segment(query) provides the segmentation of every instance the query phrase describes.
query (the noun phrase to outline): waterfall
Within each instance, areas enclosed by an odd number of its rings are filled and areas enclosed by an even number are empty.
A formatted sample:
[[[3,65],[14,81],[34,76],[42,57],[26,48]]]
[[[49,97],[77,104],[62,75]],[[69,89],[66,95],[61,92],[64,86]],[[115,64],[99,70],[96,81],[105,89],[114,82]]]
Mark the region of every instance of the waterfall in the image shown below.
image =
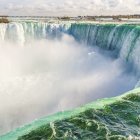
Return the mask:
[[[70,30],[69,28],[69,33],[77,40],[80,42],[85,43],[88,45],[93,46],[97,46],[100,48],[111,51],[115,51],[117,55],[117,57],[119,57],[123,60],[129,63],[133,66],[133,68],[138,74],[139,75],[138,71],[140,70],[140,58],[139,54],[140,44],[140,26],[138,25],[126,25],[128,24],[120,25],[106,24],[102,25],[96,24],[98,25],[92,24],[72,24]]]
[[[100,24],[76,23],[78,24],[70,23],[57,23],[33,22],[12,22],[14,23],[5,24],[1,24],[0,27],[0,42],[8,40],[8,41],[15,42],[21,45],[22,47],[24,43],[25,43],[31,39],[43,39],[60,38],[62,33],[67,33],[71,35],[78,41],[89,46],[97,46],[100,48],[116,52],[115,54],[122,59],[130,63],[133,67],[135,71],[139,71],[140,69],[139,61],[140,61],[139,51],[140,35],[140,26],[138,25],[129,25],[125,24],[121,25],[111,24]]]
[[[95,45],[101,48],[111,50],[115,50],[121,52],[117,55],[119,55],[128,59],[131,57],[131,53],[136,49],[136,43],[139,37],[140,29],[140,27],[136,25],[120,25],[106,24],[102,25],[96,24],[73,24],[67,23],[69,24],[64,24],[58,23],[60,24],[52,23],[54,24],[49,23],[37,22],[18,22],[20,23],[12,22],[14,23],[5,24],[1,24],[0,27],[0,40],[10,40],[23,44],[29,39],[31,38],[38,39],[43,39],[51,37],[59,37],[61,33],[68,33],[72,35],[76,40],[91,46],[95,46]]]
[[[14,22],[13,23],[5,24],[1,24],[0,27],[0,40],[5,41],[11,41],[18,44],[22,45],[31,39],[43,39],[50,38],[59,37],[62,32],[65,33],[69,27],[69,25],[59,24],[51,24],[39,22],[17,22],[19,23]]]
[[[119,95],[135,87],[140,85],[140,81],[137,83],[139,77],[130,72],[128,66],[132,67],[135,73],[139,76],[140,66],[140,27],[139,25],[115,24],[67,23],[24,22],[13,22],[6,24],[0,24],[0,47],[1,75],[0,88],[1,100],[0,134],[6,133],[30,121],[55,112],[70,109],[87,103],[94,100],[102,98],[106,98]],[[139,98],[137,95],[138,90],[134,96],[121,96],[119,97],[101,101],[87,107],[80,109],[78,113],[76,110],[70,114],[70,112],[62,112],[57,115],[68,117],[75,112],[78,114],[83,110],[91,109],[89,115],[89,111],[79,116],[77,121],[79,125],[83,120],[82,116],[87,115],[84,123],[85,129],[85,137],[87,134],[87,129],[91,129],[91,123],[95,122],[93,126],[97,125],[96,121],[102,122],[100,127],[101,129],[101,136],[103,131],[108,134],[112,134],[112,130],[116,130],[111,126],[119,126],[116,132],[122,133],[121,130],[120,119],[123,123],[124,129],[130,135],[130,131],[127,128],[131,130],[135,128],[135,131],[131,134],[139,134],[139,129],[130,122],[128,116],[131,111],[136,111],[132,114],[136,117],[132,120],[138,125],[139,117],[139,113],[137,110],[139,106]],[[0,136],[0,139],[7,140],[15,139],[15,137],[21,136],[31,128],[32,130],[45,124],[47,119],[42,119],[28,126],[28,125],[4,136]],[[100,103],[103,107],[105,102],[109,104],[111,108],[101,108],[103,111],[98,111]],[[105,123],[105,115],[109,116],[112,115],[110,118],[109,123]],[[113,55],[113,59],[104,55],[104,52],[108,52],[105,54]],[[120,114],[117,113],[118,117],[114,116],[117,108]],[[78,132],[80,132],[79,137],[82,133],[80,124]],[[103,123],[108,124],[102,129]],[[94,113],[97,117],[97,119],[93,117]],[[94,121],[89,123],[89,119]],[[111,109],[110,110],[113,106],[113,115]],[[79,117],[82,121],[79,123]],[[73,127],[75,131],[78,128]],[[96,127],[99,133],[99,127]],[[101,53],[97,51],[101,49]],[[121,105],[126,105],[125,108]],[[103,116],[102,120],[99,118]],[[66,136],[67,132],[63,135]],[[98,49],[92,49],[93,47]],[[122,110],[120,113],[120,107]],[[110,126],[110,132],[108,126]],[[53,125],[51,127],[52,130]]]
[[[12,22],[8,24],[0,24],[0,45],[3,46],[1,43],[4,42],[16,43],[20,46],[24,47],[24,44],[28,43],[33,40],[52,39],[57,38],[55,39],[60,39],[63,33],[64,34],[65,33],[70,35],[74,37],[75,40],[87,46],[95,47],[95,46],[102,49],[102,50],[106,50],[113,51],[113,53],[112,53],[114,57],[119,58],[129,65],[135,74],[139,77],[140,75],[139,70],[140,72],[140,54],[139,56],[140,48],[140,27],[139,25],[117,24],[104,24],[82,23],[56,23],[36,22]]]

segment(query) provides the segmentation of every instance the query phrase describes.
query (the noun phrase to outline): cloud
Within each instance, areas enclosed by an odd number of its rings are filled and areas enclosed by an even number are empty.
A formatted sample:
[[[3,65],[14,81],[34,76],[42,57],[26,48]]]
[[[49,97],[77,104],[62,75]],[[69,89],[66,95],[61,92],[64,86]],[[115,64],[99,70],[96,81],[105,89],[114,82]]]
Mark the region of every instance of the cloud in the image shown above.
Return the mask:
[[[103,3],[108,7],[117,7],[119,3],[118,0],[102,0]]]
[[[68,16],[87,15],[101,15],[106,14],[104,15],[117,14],[136,14],[140,12],[140,0],[95,0],[70,0],[35,0],[37,1],[31,0],[26,0],[22,1],[18,0],[0,0],[0,10],[1,14],[16,15],[42,15],[59,16],[63,16],[70,15]]]

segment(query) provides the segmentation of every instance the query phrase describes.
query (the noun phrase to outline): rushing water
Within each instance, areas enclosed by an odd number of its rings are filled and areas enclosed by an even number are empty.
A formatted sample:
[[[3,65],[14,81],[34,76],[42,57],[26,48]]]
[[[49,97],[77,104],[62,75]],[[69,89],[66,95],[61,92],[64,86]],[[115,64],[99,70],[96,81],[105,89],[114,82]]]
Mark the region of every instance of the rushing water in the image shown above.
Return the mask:
[[[62,24],[53,24],[37,22],[16,22],[18,23],[0,24],[0,65],[2,66],[0,70],[0,94],[2,98],[0,100],[1,104],[0,111],[0,134],[4,133],[24,124],[48,114],[73,108],[90,102],[100,98],[117,96],[129,90],[139,86],[139,59],[140,27],[137,25],[112,25],[107,24],[103,25],[97,24],[72,24],[68,23]],[[56,124],[56,127],[68,128],[68,123],[71,129],[68,131],[62,130],[61,134],[54,129],[55,123],[45,127],[49,133],[46,138],[50,138],[54,139],[62,137],[64,140],[64,134],[67,138],[88,139],[98,137],[98,135],[103,135],[98,139],[110,138],[116,134],[116,138],[121,134],[120,138],[129,137],[129,133],[134,136],[139,136],[139,122],[135,122],[135,131],[130,132],[125,129],[123,134],[119,127],[112,132],[110,129],[113,122],[104,121],[105,118],[94,118],[94,123],[89,120],[93,118],[87,116],[83,113],[78,115],[77,117],[83,120],[84,124],[79,126],[79,121],[72,122],[74,118],[63,123]],[[128,110],[129,106],[125,106],[126,102],[130,102],[128,98],[123,103],[125,108],[120,107],[121,111],[127,110],[126,113],[136,108],[138,110],[132,114],[137,118],[131,120],[138,119],[139,111],[139,94],[136,101],[132,99],[131,103],[137,104]],[[101,133],[91,134],[90,130],[97,129],[98,128],[88,128],[88,121],[92,125],[99,124]],[[96,115],[96,110],[91,110],[89,115],[93,114],[98,116],[105,115],[106,110],[98,111]],[[12,140],[21,135],[14,133]],[[10,140],[11,133],[9,137],[0,137],[5,140]],[[121,115],[123,114],[116,114],[116,116],[122,120]],[[118,126],[120,124],[119,120],[114,120]],[[116,109],[113,103],[110,108]],[[132,127],[131,124],[127,124],[127,128]],[[79,132],[74,132],[76,128]],[[41,130],[43,136],[45,132]],[[124,121],[122,126],[126,125]],[[46,123],[44,119],[42,123]],[[110,112],[110,117],[113,117]],[[108,113],[106,118],[109,118]],[[85,120],[83,119],[85,115]]]
[[[104,25],[98,24],[89,24],[85,23],[81,24],[65,23],[53,24],[38,22],[18,22],[20,23],[1,24],[0,27],[0,40],[3,41],[7,41],[5,40],[11,41],[15,43],[15,42],[21,45],[21,46],[27,43],[31,39],[36,39],[36,40],[49,38],[60,38],[60,37],[62,33],[66,33],[71,35],[78,41],[87,45],[92,46],[97,46],[104,49],[111,50],[115,50],[117,56],[128,61],[132,64],[134,65],[134,67],[139,69],[139,67],[137,63],[139,63],[139,56],[138,58],[140,37],[139,35],[140,33],[140,26],[138,25],[129,25],[125,24],[121,25],[105,24]]]

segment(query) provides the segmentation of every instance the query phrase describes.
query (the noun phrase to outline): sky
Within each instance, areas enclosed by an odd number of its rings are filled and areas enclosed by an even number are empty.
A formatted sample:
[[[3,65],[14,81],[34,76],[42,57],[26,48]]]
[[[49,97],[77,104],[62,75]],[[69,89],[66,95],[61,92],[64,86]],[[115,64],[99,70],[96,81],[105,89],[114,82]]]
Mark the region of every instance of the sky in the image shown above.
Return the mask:
[[[0,14],[7,15],[19,15],[23,16],[25,15],[30,16],[28,15],[49,16],[73,16],[96,15],[107,15],[126,14],[140,14],[140,0],[0,0]]]

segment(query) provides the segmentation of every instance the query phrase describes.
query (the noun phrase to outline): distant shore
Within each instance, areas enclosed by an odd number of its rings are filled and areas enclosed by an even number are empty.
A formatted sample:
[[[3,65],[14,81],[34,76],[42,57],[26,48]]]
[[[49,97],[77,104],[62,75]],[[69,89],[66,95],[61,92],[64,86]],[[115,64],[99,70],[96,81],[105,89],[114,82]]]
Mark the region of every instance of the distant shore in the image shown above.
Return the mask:
[[[106,24],[140,24],[140,15],[120,15],[116,16],[86,16],[70,17],[56,17],[40,16],[0,16],[0,23],[19,22],[17,21],[21,22],[23,21],[27,22],[25,21],[34,22],[40,22],[57,23],[63,22],[78,23],[83,23],[81,22],[86,23],[84,22],[88,23],[89,21],[89,23]]]

